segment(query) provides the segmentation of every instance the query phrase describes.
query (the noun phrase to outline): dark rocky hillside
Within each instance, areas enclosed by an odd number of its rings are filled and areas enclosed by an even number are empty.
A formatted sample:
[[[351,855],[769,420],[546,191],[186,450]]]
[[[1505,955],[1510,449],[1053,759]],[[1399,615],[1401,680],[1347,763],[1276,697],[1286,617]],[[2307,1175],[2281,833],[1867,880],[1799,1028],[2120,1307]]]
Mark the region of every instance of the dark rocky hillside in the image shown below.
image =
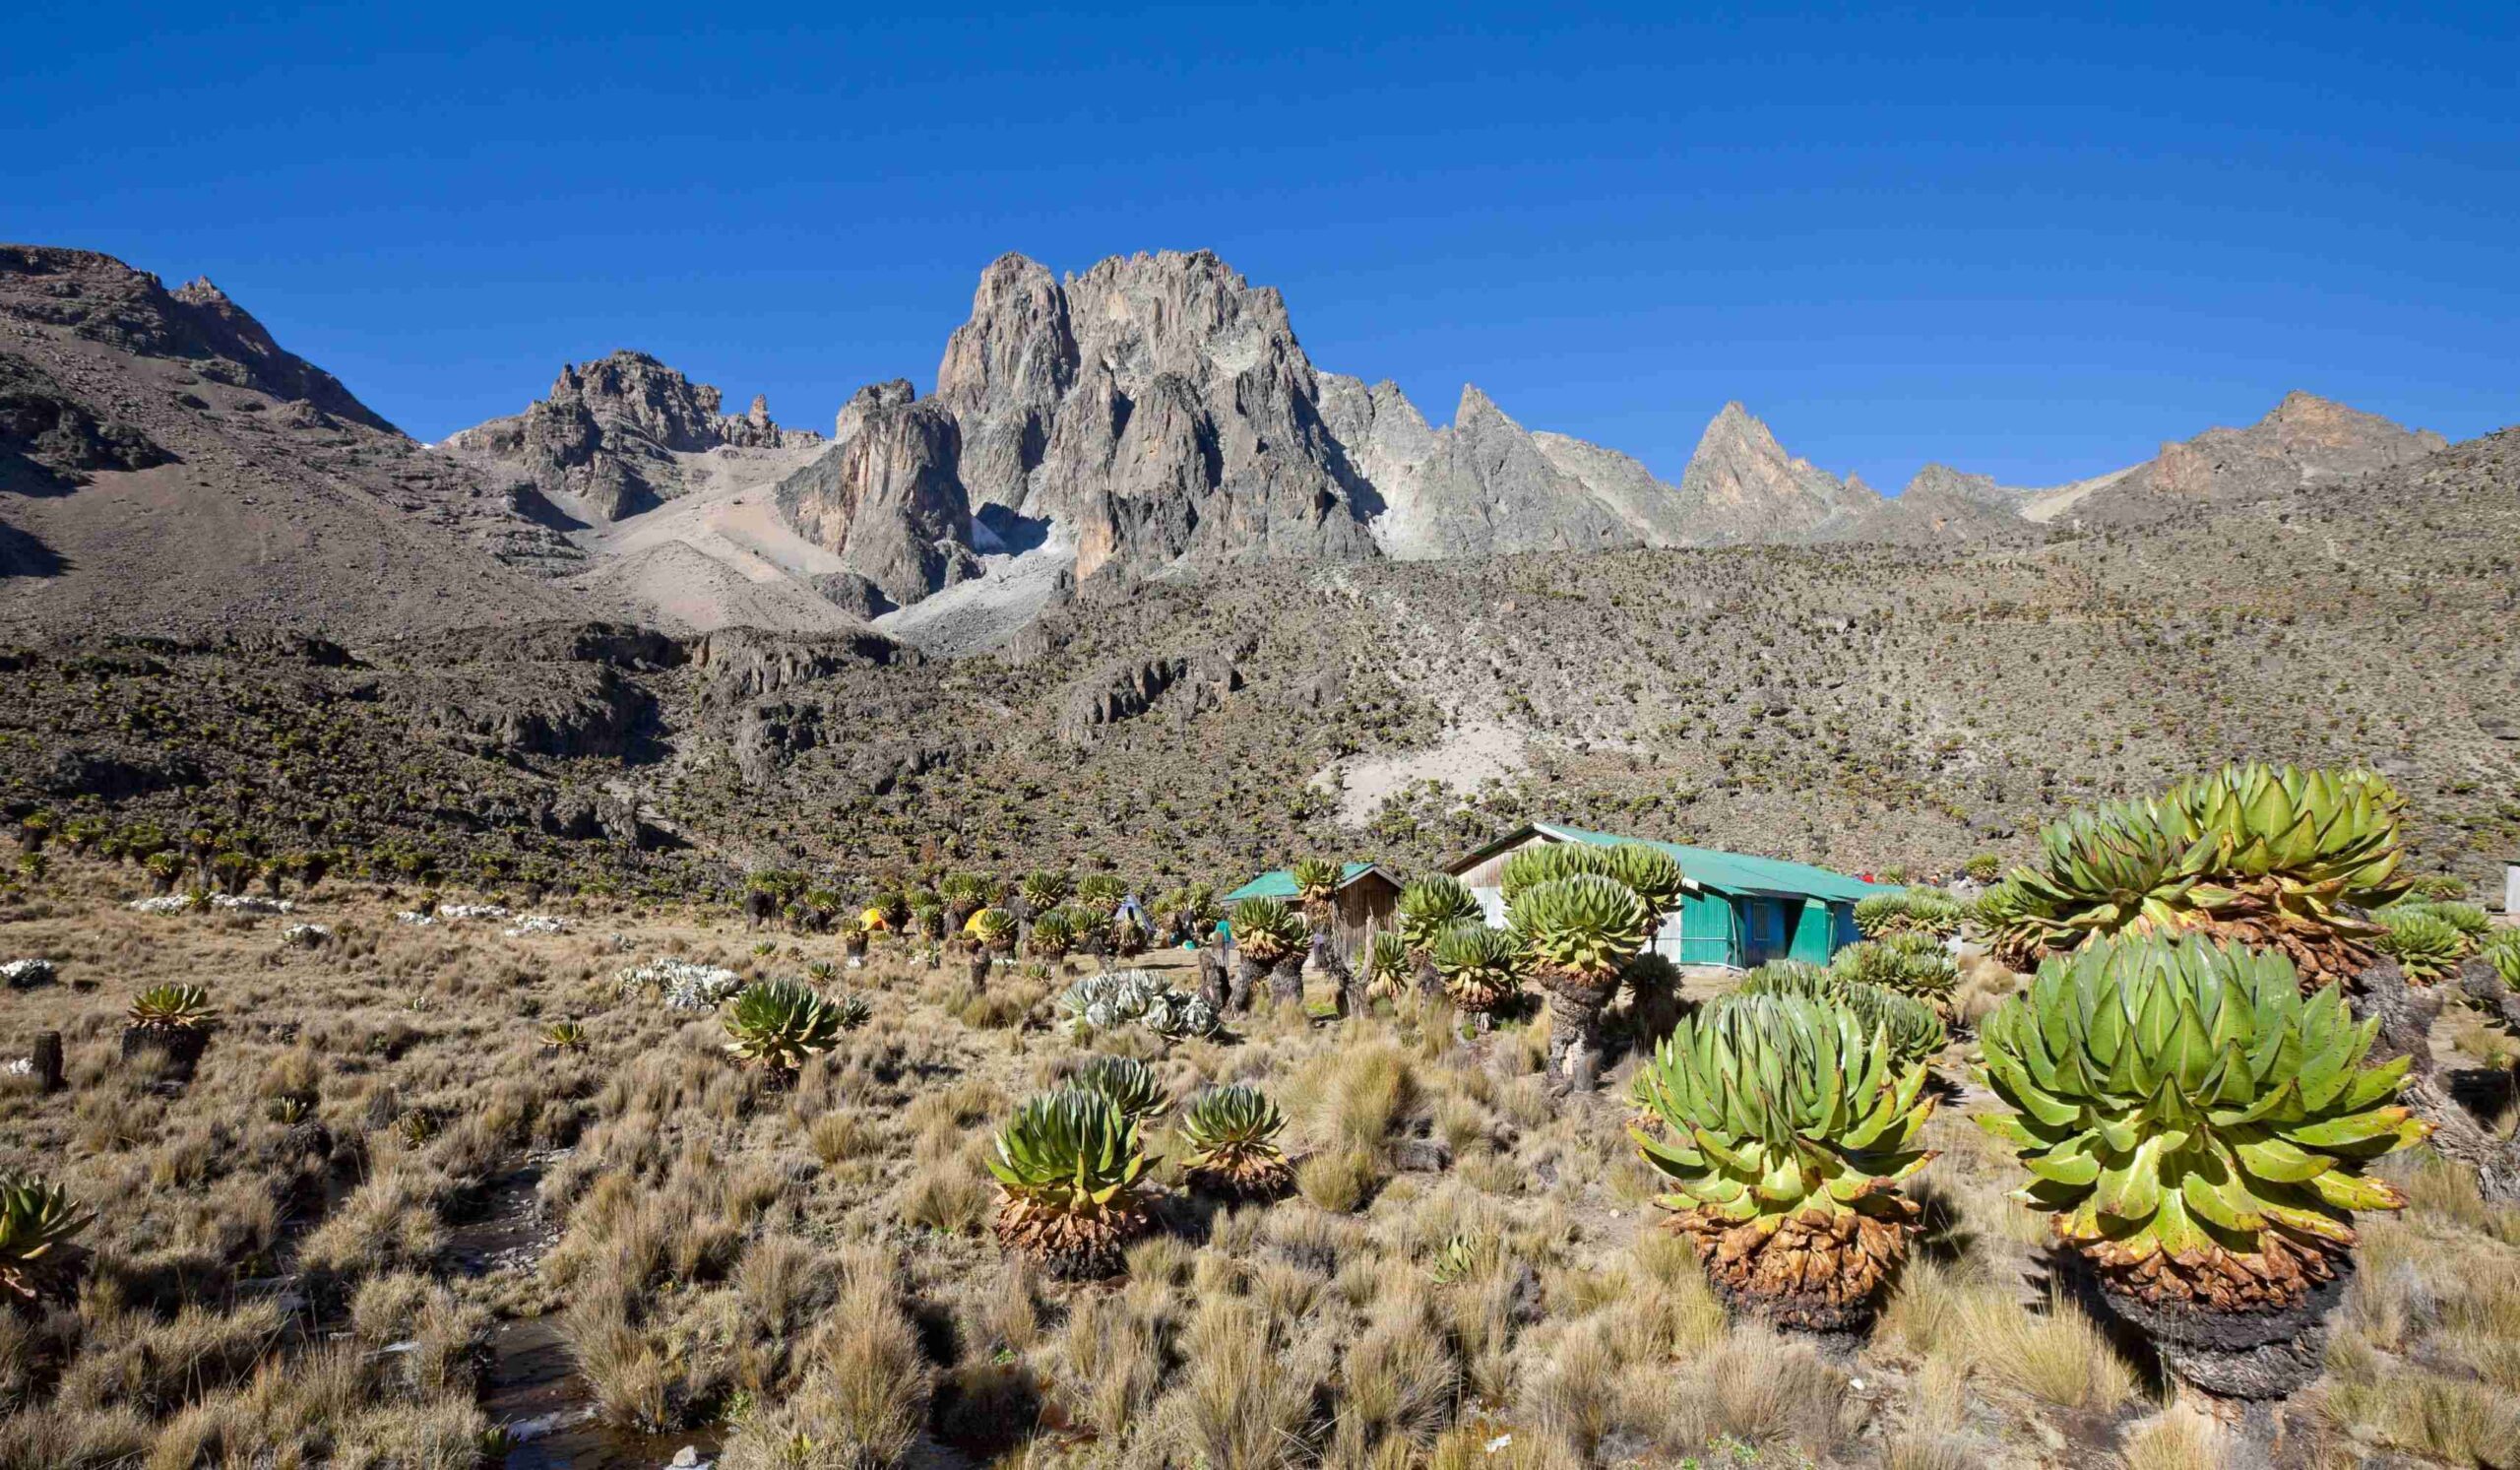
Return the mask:
[[[282,828],[314,817],[356,842],[407,832],[520,861],[622,868],[638,883],[717,882],[738,867],[805,861],[864,872],[935,861],[1029,865],[1058,855],[1143,873],[1224,875],[1318,847],[1417,864],[1534,815],[1861,868],[1948,866],[1977,852],[2019,853],[2038,822],[2077,803],[2154,790],[2178,775],[2231,758],[2376,763],[2409,795],[2422,862],[2481,879],[2520,846],[2520,654],[2506,628],[2520,595],[2520,430],[2349,482],[2033,546],[1981,550],[1865,545],[1537,555],[1474,562],[1277,564],[1151,583],[1098,577],[1076,585],[1003,654],[933,662],[872,635],[662,637],[624,629],[561,629],[357,644],[346,667],[286,642],[48,644],[12,656],[4,672],[6,798],[14,803],[227,813]]]
[[[205,280],[169,292],[156,278],[93,252],[0,245],[0,627],[27,631],[77,628],[194,634],[252,621],[360,635],[560,616],[571,603],[536,574],[571,570],[579,553],[516,503],[402,434],[326,373],[280,348],[263,327]]]

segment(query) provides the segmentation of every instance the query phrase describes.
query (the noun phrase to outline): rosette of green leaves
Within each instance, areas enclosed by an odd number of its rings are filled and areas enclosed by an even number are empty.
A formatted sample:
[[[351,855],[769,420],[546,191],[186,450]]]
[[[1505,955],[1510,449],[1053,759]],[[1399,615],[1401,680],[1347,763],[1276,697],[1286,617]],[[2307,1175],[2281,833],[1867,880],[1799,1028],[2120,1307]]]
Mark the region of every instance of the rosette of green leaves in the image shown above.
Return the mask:
[[[1878,938],[1892,933],[1915,932],[1940,938],[1958,931],[1969,912],[1947,895],[1931,889],[1912,887],[1894,892],[1872,894],[1857,902],[1852,913],[1858,931],[1867,938]]]
[[[1928,934],[1915,931],[1893,931],[1880,938],[1843,946],[1832,958],[1830,969],[1851,982],[1873,985],[1937,1005],[1946,1003],[1957,983],[1957,967],[1946,948]]]
[[[1013,914],[1001,908],[989,907],[978,911],[970,923],[968,932],[980,948],[992,953],[1003,954],[1012,951],[1017,938],[1018,925]]]
[[[1510,906],[1509,927],[1515,947],[1544,980],[1559,978],[1593,988],[1610,983],[1650,936],[1651,916],[1635,893],[1616,879],[1596,873],[1581,873],[1526,888]]]
[[[77,1238],[94,1220],[93,1213],[79,1209],[63,1187],[32,1177],[0,1174],[0,1292],[31,1301],[45,1295],[63,1276],[62,1267]]]
[[[1430,951],[1438,938],[1458,924],[1481,919],[1483,911],[1477,897],[1455,877],[1447,874],[1429,874],[1406,885],[1397,905],[1401,936],[1410,952],[1422,953]]]
[[[1787,960],[1764,964],[1747,973],[1739,987],[1717,1003],[1730,1003],[1737,996],[1763,994],[1795,996],[1815,1001],[1832,1001],[1846,1005],[1867,1029],[1877,1029],[1885,1035],[1900,1062],[1928,1060],[1940,1053],[1949,1040],[1945,1023],[1931,1005],[1908,994],[1847,977],[1805,962]]]
[[[1026,906],[1037,914],[1056,907],[1064,902],[1073,888],[1069,873],[1041,870],[1026,874],[1020,882],[1018,891]]]
[[[2202,939],[2121,936],[2043,963],[2030,987],[1998,1007],[1983,1024],[1984,1079],[2011,1111],[1980,1115],[1981,1125],[2014,1147],[2035,1180],[2016,1197],[2055,1215],[2060,1236],[2111,1260],[2133,1263],[2165,1250],[2184,1263],[2218,1246],[2245,1256],[2269,1231],[2339,1247],[2353,1244],[2352,1211],[2403,1206],[2396,1188],[2362,1172],[2369,1161],[2421,1139],[2429,1128],[2395,1100],[2410,1058],[2365,1066],[2379,1022],[2355,1023],[2336,987],[2303,997],[2292,966],[2279,955]]]
[[[1053,909],[1036,916],[1031,927],[1028,946],[1034,955],[1055,961],[1068,955],[1077,943],[1077,927],[1071,910]]]
[[[1256,897],[1239,901],[1228,914],[1234,943],[1250,960],[1265,966],[1305,945],[1308,935],[1302,921],[1284,900],[1272,897]]]
[[[2384,778],[2366,770],[2325,771],[2249,764],[2181,782],[2158,799],[2115,803],[2072,814],[2041,831],[2039,859],[2009,876],[2008,911],[1993,937],[2017,960],[2077,947],[2096,936],[2124,931],[2167,933],[2201,928],[2283,949],[2327,979],[2351,968],[2375,930],[2349,911],[2384,907],[2407,892],[2399,818],[2404,799]]]
[[[810,988],[788,979],[754,982],[734,996],[722,1022],[729,1037],[724,1050],[743,1059],[758,1062],[776,1072],[794,1071],[813,1055],[832,1050],[844,1031],[865,1021],[865,1002],[857,999],[854,1005],[837,1004]]]
[[[146,989],[137,994],[125,1013],[127,1021],[132,1026],[163,1031],[193,1031],[209,1028],[217,1018],[204,986],[191,984],[162,984]]]
[[[1038,1209],[1087,1216],[1108,1210],[1131,1192],[1155,1161],[1142,1153],[1136,1124],[1108,1099],[1085,1088],[1065,1088],[1035,1097],[1023,1104],[994,1139],[996,1156],[985,1163],[1007,1191]]]
[[[1266,1192],[1284,1184],[1290,1171],[1276,1140],[1287,1125],[1280,1108],[1257,1088],[1238,1083],[1205,1089],[1194,1097],[1183,1113],[1179,1133],[1189,1148],[1183,1159],[1184,1171],[1195,1180],[1221,1184],[1238,1191]]]
[[[1308,909],[1316,909],[1329,903],[1336,891],[1344,871],[1343,864],[1334,859],[1306,858],[1293,863],[1289,874],[1296,890],[1297,901]]]
[[[1517,950],[1510,934],[1474,922],[1457,924],[1437,939],[1431,951],[1432,964],[1449,996],[1466,1011],[1480,1012],[1494,1009],[1517,991]]]
[[[1682,1020],[1639,1074],[1635,1094],[1661,1124],[1657,1134],[1630,1129],[1646,1160],[1673,1182],[1675,1192],[1660,1200],[1673,1210],[1704,1211],[1729,1226],[1757,1225],[1768,1233],[1789,1219],[1814,1209],[1826,1216],[1895,1213],[1884,1197],[1935,1156],[1914,1145],[1934,1105],[1922,1062],[1900,1060],[1878,1028],[1867,1028],[1846,1005],[1795,995],[1751,994]]]
[[[2430,986],[2453,976],[2470,949],[2469,937],[2427,906],[2400,906],[2384,910],[2373,916],[2380,927],[2374,946],[2397,961],[2410,981]]]
[[[1530,845],[1509,856],[1501,867],[1499,880],[1502,900],[1510,908],[1528,889],[1573,876],[1588,875],[1616,878],[1615,862],[1608,847],[1569,842],[1548,842]]]
[[[1169,1105],[1160,1078],[1149,1064],[1131,1057],[1097,1055],[1078,1072],[1074,1085],[1106,1098],[1134,1122],[1141,1123],[1166,1111]]]
[[[1672,912],[1684,888],[1684,873],[1678,861],[1661,849],[1642,843],[1624,843],[1607,848],[1604,873],[1621,882],[1639,897],[1650,913],[1658,919]]]
[[[1369,988],[1380,992],[1396,992],[1405,983],[1411,965],[1408,944],[1400,933],[1386,930],[1373,933],[1365,948],[1362,972]]]

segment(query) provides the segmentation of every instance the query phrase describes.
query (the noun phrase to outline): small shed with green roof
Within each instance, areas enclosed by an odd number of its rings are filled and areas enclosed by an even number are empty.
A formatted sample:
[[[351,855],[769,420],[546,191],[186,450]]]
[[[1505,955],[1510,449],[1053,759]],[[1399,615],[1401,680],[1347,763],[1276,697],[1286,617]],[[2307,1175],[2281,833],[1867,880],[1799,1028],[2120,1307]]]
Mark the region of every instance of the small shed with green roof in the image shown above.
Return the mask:
[[[1529,846],[1568,842],[1606,846],[1635,842],[1658,849],[1679,862],[1685,882],[1680,904],[1656,936],[1652,948],[1678,964],[1747,969],[1773,959],[1789,958],[1825,964],[1836,951],[1858,937],[1852,911],[1857,901],[1889,887],[1808,863],[1633,838],[1551,823],[1535,823],[1514,831],[1457,860],[1446,867],[1479,897],[1491,924],[1503,924],[1502,869],[1506,860]]]
[[[1402,884],[1394,872],[1373,863],[1345,863],[1337,891],[1333,934],[1344,950],[1355,948],[1372,930],[1396,928],[1395,911]],[[1272,897],[1292,902],[1298,894],[1291,869],[1277,869],[1262,873],[1227,895],[1221,901],[1226,909],[1247,898]]]

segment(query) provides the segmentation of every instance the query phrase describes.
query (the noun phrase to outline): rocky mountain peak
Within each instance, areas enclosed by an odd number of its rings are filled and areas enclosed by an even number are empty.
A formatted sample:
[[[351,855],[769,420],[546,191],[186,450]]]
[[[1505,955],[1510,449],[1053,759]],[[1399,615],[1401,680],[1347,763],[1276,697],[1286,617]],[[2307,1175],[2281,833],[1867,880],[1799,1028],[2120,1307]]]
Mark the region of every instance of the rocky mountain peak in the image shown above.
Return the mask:
[[[1454,416],[1454,426],[1460,427],[1484,418],[1499,418],[1509,423],[1513,422],[1484,392],[1473,384],[1465,383],[1458,401]]]
[[[2159,519],[2188,506],[2258,499],[2354,479],[2414,462],[2445,447],[2438,433],[2406,428],[2383,417],[2297,389],[2247,428],[2214,427],[2186,441],[2166,443],[2156,458],[2112,478],[2055,513],[2057,522],[2074,525],[2128,525]]]
[[[333,376],[281,348],[264,326],[204,277],[170,293],[158,277],[96,252],[39,246],[0,245],[0,316],[43,327],[66,328],[77,337],[134,356],[181,361],[205,378],[310,405],[316,412],[381,431],[400,432],[361,403]]]
[[[662,448],[692,452],[714,447],[724,439],[718,423],[723,398],[718,388],[693,381],[645,352],[621,349],[591,362],[564,365],[540,408],[556,413],[578,409],[637,430]]]
[[[1727,403],[1709,422],[1683,476],[1679,490],[1699,540],[1717,543],[1769,540],[1796,540],[1826,536],[1879,502],[1880,496],[1858,479],[1842,479],[1786,451],[1768,426],[1735,401]]]
[[[617,350],[600,358],[562,366],[548,395],[520,414],[459,431],[440,443],[448,453],[525,484],[544,499],[586,519],[609,523],[640,513],[683,493],[684,470],[674,457],[728,448],[768,450],[801,448],[821,441],[813,431],[782,428],[770,417],[765,397],[756,397],[748,414],[724,415],[721,389],[697,382],[644,352]]]
[[[807,539],[837,555],[849,570],[897,606],[911,604],[978,570],[971,545],[971,507],[956,472],[961,436],[954,415],[939,400],[913,400],[906,381],[860,389],[840,416],[840,440],[809,465],[781,481],[773,495],[781,516]]]
[[[1274,289],[1254,288],[1210,252],[1166,252],[1109,258],[1062,281],[1027,257],[1003,256],[983,271],[969,319],[948,342],[935,396],[960,425],[959,477],[974,507],[1001,506],[1059,525],[1076,550],[1081,577],[1117,558],[1156,566],[1187,555],[1221,561],[1272,556],[1371,554],[1371,543],[1354,502],[1362,485],[1321,421],[1318,383]]]
[[[865,385],[854,393],[835,416],[835,442],[849,439],[871,414],[878,410],[911,404],[917,397],[914,386],[908,379],[895,379],[887,382]]]

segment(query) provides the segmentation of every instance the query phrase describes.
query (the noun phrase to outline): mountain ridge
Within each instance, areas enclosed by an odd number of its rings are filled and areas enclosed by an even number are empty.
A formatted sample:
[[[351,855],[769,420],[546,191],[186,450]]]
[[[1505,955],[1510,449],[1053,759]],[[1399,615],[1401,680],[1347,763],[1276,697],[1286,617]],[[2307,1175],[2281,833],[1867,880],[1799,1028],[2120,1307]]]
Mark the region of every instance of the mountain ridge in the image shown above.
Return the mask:
[[[1045,576],[1141,578],[1268,560],[1446,559],[1631,548],[1856,543],[2014,545],[2148,523],[2199,506],[2284,495],[2424,459],[2442,439],[2302,392],[2289,394],[2257,423],[2166,442],[2156,458],[2065,486],[2025,490],[1934,464],[1890,497],[1795,455],[1738,400],[1713,414],[1676,483],[1615,449],[1525,425],[1476,384],[1464,384],[1450,423],[1432,424],[1396,385],[1316,368],[1297,338],[1285,299],[1205,250],[1113,256],[1066,276],[1013,252],[982,269],[967,319],[948,334],[931,394],[899,379],[863,388],[835,414],[832,436],[780,425],[757,397],[746,414],[724,414],[722,392],[631,349],[560,368],[549,393],[524,410],[419,447],[204,280],[176,289],[94,252],[8,245],[0,262],[0,476],[55,491],[7,521],[6,551],[22,607],[146,607],[149,597],[78,595],[87,565],[140,566],[182,557],[93,543],[118,494],[183,479],[172,460],[258,466],[263,485],[302,492],[234,505],[155,494],[156,517],[218,513],[194,551],[305,544],[314,520],[341,575],[366,534],[443,560],[437,579],[498,589],[419,619],[582,612],[700,631],[736,622],[842,634],[890,621],[917,637],[914,604],[970,582],[953,618],[958,648],[1003,643],[1037,607]],[[301,602],[332,618],[401,582],[246,597],[265,613]],[[346,472],[368,523],[335,506]],[[409,542],[426,526],[457,533],[443,548]]]

